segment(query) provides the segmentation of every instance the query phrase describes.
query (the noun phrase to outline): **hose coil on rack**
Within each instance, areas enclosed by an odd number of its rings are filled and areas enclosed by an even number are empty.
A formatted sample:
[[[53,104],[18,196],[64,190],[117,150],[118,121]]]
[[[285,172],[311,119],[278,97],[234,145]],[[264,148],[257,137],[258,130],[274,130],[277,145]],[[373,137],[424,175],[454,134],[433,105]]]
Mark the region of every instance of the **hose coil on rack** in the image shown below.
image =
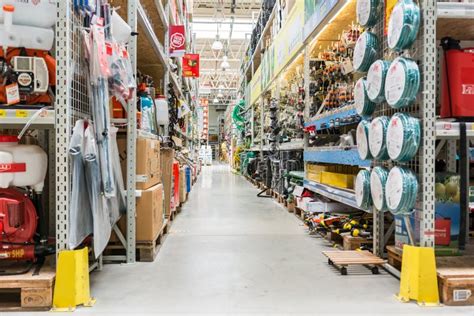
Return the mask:
[[[356,111],[360,116],[368,116],[372,115],[375,109],[376,104],[369,99],[367,92],[367,82],[364,78],[360,78],[356,83],[354,89],[354,100]]]
[[[371,197],[374,205],[377,210],[382,211],[387,211],[385,192],[386,188],[386,184],[389,172],[386,168],[381,167],[377,166],[372,171],[370,176],[370,180],[371,186],[370,185],[371,193]]]
[[[397,113],[392,116],[387,129],[386,141],[389,158],[399,162],[406,162],[412,159],[416,154],[419,148],[421,140],[421,128],[419,119],[413,117],[403,113]]]
[[[354,52],[353,63],[354,69],[358,72],[367,72],[369,69],[372,63],[376,60],[379,48],[379,41],[376,35],[368,31],[364,31],[358,39],[355,45]]]
[[[370,176],[370,172],[364,169],[360,171],[357,175],[355,183],[355,193],[356,203],[358,207],[364,210],[369,211],[372,205],[371,191]]]
[[[385,84],[385,98],[388,104],[393,108],[398,109],[406,107],[410,105],[415,101],[420,88],[420,71],[416,61],[402,57],[397,57],[391,64],[386,77]]]
[[[381,116],[373,119],[370,125],[368,138],[369,142],[369,149],[371,154],[375,159],[380,160],[388,160],[389,158],[386,142],[387,129],[389,124],[389,118],[385,116]]]
[[[373,102],[378,103],[376,104],[382,103],[385,99],[385,81],[388,70],[390,66],[390,62],[382,60],[376,60],[370,67],[368,71],[366,82],[367,94],[369,99]]]
[[[387,179],[385,188],[386,192],[386,204],[389,211],[395,215],[407,215],[413,212],[416,203],[418,188],[419,187],[417,178],[414,172],[409,169],[397,166],[391,169]]]
[[[356,135],[357,147],[360,158],[364,160],[371,159],[372,157],[369,149],[368,132],[370,124],[367,120],[362,120],[358,125],[356,132]]]
[[[375,26],[378,20],[379,8],[380,0],[357,0],[356,9],[357,22],[364,27],[371,27]]]
[[[420,26],[420,10],[417,4],[412,1],[414,0],[400,0],[394,7],[390,16],[387,39],[388,45],[392,50],[399,52],[412,46],[417,37]]]

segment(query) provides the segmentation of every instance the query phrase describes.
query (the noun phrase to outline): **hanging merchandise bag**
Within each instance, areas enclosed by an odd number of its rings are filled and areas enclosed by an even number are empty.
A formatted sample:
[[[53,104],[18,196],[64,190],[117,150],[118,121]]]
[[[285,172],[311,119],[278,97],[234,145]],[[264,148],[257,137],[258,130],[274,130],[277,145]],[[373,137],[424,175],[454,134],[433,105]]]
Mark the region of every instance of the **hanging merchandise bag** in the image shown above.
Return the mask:
[[[89,194],[93,217],[94,252],[97,259],[100,256],[105,248],[110,238],[112,227],[110,220],[110,214],[108,210],[106,197],[102,193],[101,187],[100,168],[98,157],[98,148],[94,134],[94,128],[90,124],[85,131],[85,148],[84,152],[85,168],[87,187]]]
[[[77,247],[83,242],[85,238],[93,233],[93,221],[89,198],[89,190],[85,189],[87,184],[86,181],[85,169],[83,157],[84,152],[84,130],[85,122],[82,120],[78,120],[73,130],[73,134],[70,143],[69,153],[72,161],[72,184],[69,219],[68,231],[68,249],[74,249]]]

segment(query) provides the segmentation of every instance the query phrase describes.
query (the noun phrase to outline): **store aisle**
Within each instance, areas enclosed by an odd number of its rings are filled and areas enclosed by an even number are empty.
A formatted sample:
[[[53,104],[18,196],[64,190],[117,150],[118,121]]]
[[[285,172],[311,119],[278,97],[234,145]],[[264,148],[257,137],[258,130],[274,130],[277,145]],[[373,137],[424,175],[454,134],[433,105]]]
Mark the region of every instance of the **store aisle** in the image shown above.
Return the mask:
[[[97,305],[91,309],[81,308],[79,314],[124,313],[132,315],[165,313],[214,314],[238,313],[243,314],[300,314],[323,315],[328,314],[355,315],[359,313],[366,315],[394,314],[401,315],[441,314],[464,315],[472,313],[472,308],[445,308],[423,309],[414,304],[404,304],[397,302],[394,296],[398,288],[398,280],[387,274],[372,276],[368,270],[362,269],[356,274],[342,276],[328,265],[321,253],[328,246],[323,240],[308,236],[300,221],[271,199],[256,198],[257,190],[242,177],[231,174],[227,166],[218,165],[211,167],[206,167],[177,220],[172,225],[171,231],[154,263],[138,263],[134,265],[106,265],[103,271],[92,273],[92,293],[97,299]]]

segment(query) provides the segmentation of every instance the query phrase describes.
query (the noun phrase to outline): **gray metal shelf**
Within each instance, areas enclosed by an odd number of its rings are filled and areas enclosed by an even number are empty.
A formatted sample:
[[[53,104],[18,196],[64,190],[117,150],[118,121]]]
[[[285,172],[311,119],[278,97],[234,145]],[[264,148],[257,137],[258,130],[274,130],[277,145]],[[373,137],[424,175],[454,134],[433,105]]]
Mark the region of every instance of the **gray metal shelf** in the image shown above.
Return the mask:
[[[43,110],[21,109],[0,109],[0,121],[2,128],[8,127],[13,128],[19,128],[24,126],[29,123],[33,116],[40,112],[38,116],[31,122],[31,128],[42,129],[50,129],[54,128],[55,120],[55,110]]]

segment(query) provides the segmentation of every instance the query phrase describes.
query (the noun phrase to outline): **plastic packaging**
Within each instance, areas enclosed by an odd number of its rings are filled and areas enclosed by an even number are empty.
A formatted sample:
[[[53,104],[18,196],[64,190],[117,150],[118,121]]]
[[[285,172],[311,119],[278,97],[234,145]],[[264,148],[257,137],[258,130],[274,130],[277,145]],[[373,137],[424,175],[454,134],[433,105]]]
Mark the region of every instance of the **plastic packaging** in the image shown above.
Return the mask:
[[[156,115],[156,121],[158,125],[163,125],[167,126],[170,122],[169,117],[169,107],[165,97],[160,95],[155,99]]]
[[[370,153],[368,139],[368,131],[370,124],[367,120],[362,120],[359,124],[357,128],[356,133],[357,147],[360,158],[364,160],[371,159],[372,157]]]
[[[18,140],[16,136],[0,136],[0,188],[7,188],[11,186],[25,187],[30,185],[37,192],[42,192],[47,170],[48,159],[46,154],[41,147],[34,145],[30,145],[18,144]]]
[[[386,142],[387,129],[389,124],[389,118],[385,116],[381,116],[373,119],[370,125],[368,138],[369,142],[369,146],[370,152],[373,157],[378,160],[385,160],[389,159]]]
[[[87,187],[85,167],[83,158],[85,122],[82,120],[78,120],[75,125],[70,143],[69,153],[72,161],[72,184],[70,202],[70,207],[68,219],[69,223],[68,228],[68,249],[74,249],[80,245],[84,240],[87,237],[93,233],[93,227],[92,210],[90,205],[89,190],[86,189]]]
[[[421,129],[420,122],[418,119],[403,113],[397,113],[392,116],[388,126],[386,139],[387,149],[390,159],[400,162],[405,162],[411,160],[417,153],[421,139]]]
[[[407,215],[412,213],[415,206],[418,192],[418,181],[415,174],[410,169],[399,167],[393,167],[390,171],[387,179],[385,188],[386,204],[390,212],[395,215]]]
[[[417,37],[420,25],[420,10],[417,4],[416,4],[411,0],[400,0],[394,7],[390,16],[388,27],[387,43],[390,48],[396,51],[401,51],[412,46]]]
[[[90,199],[90,203],[92,210],[93,220],[94,253],[97,259],[106,247],[110,237],[112,229],[110,213],[108,210],[107,200],[102,193],[102,186],[100,174],[101,174],[98,156],[98,149],[94,133],[94,129],[92,125],[89,125],[85,131],[85,143],[84,156],[87,186]]]
[[[370,186],[370,172],[367,170],[360,170],[356,178],[355,185],[355,196],[358,207],[364,210],[369,211],[372,205],[371,191]]]
[[[369,69],[372,63],[376,60],[379,48],[379,41],[376,35],[368,31],[364,31],[358,39],[355,46],[354,51],[353,63],[354,69],[358,72],[367,72]]]
[[[386,168],[380,167],[378,166],[373,169],[371,173],[370,178],[371,188],[370,186],[371,193],[371,197],[374,205],[377,210],[382,211],[387,211],[385,193],[386,184],[389,172]]]
[[[385,98],[388,104],[393,108],[398,109],[406,107],[414,103],[420,88],[420,82],[421,78],[419,69],[417,63],[413,60],[401,57],[397,57],[392,63],[389,68],[385,81]]]
[[[360,78],[356,83],[354,89],[354,100],[355,106],[357,113],[361,116],[368,116],[372,115],[375,109],[376,104],[369,99],[367,92],[366,85],[367,87],[367,82],[364,78]]]
[[[385,81],[388,70],[390,66],[390,62],[382,60],[376,60],[370,67],[368,71],[366,82],[367,95],[370,100],[378,104],[385,101]]]
[[[125,44],[129,42],[131,37],[132,31],[131,27],[128,24],[118,13],[116,10],[113,10],[111,18],[112,34],[113,37],[116,42],[120,44]]]

